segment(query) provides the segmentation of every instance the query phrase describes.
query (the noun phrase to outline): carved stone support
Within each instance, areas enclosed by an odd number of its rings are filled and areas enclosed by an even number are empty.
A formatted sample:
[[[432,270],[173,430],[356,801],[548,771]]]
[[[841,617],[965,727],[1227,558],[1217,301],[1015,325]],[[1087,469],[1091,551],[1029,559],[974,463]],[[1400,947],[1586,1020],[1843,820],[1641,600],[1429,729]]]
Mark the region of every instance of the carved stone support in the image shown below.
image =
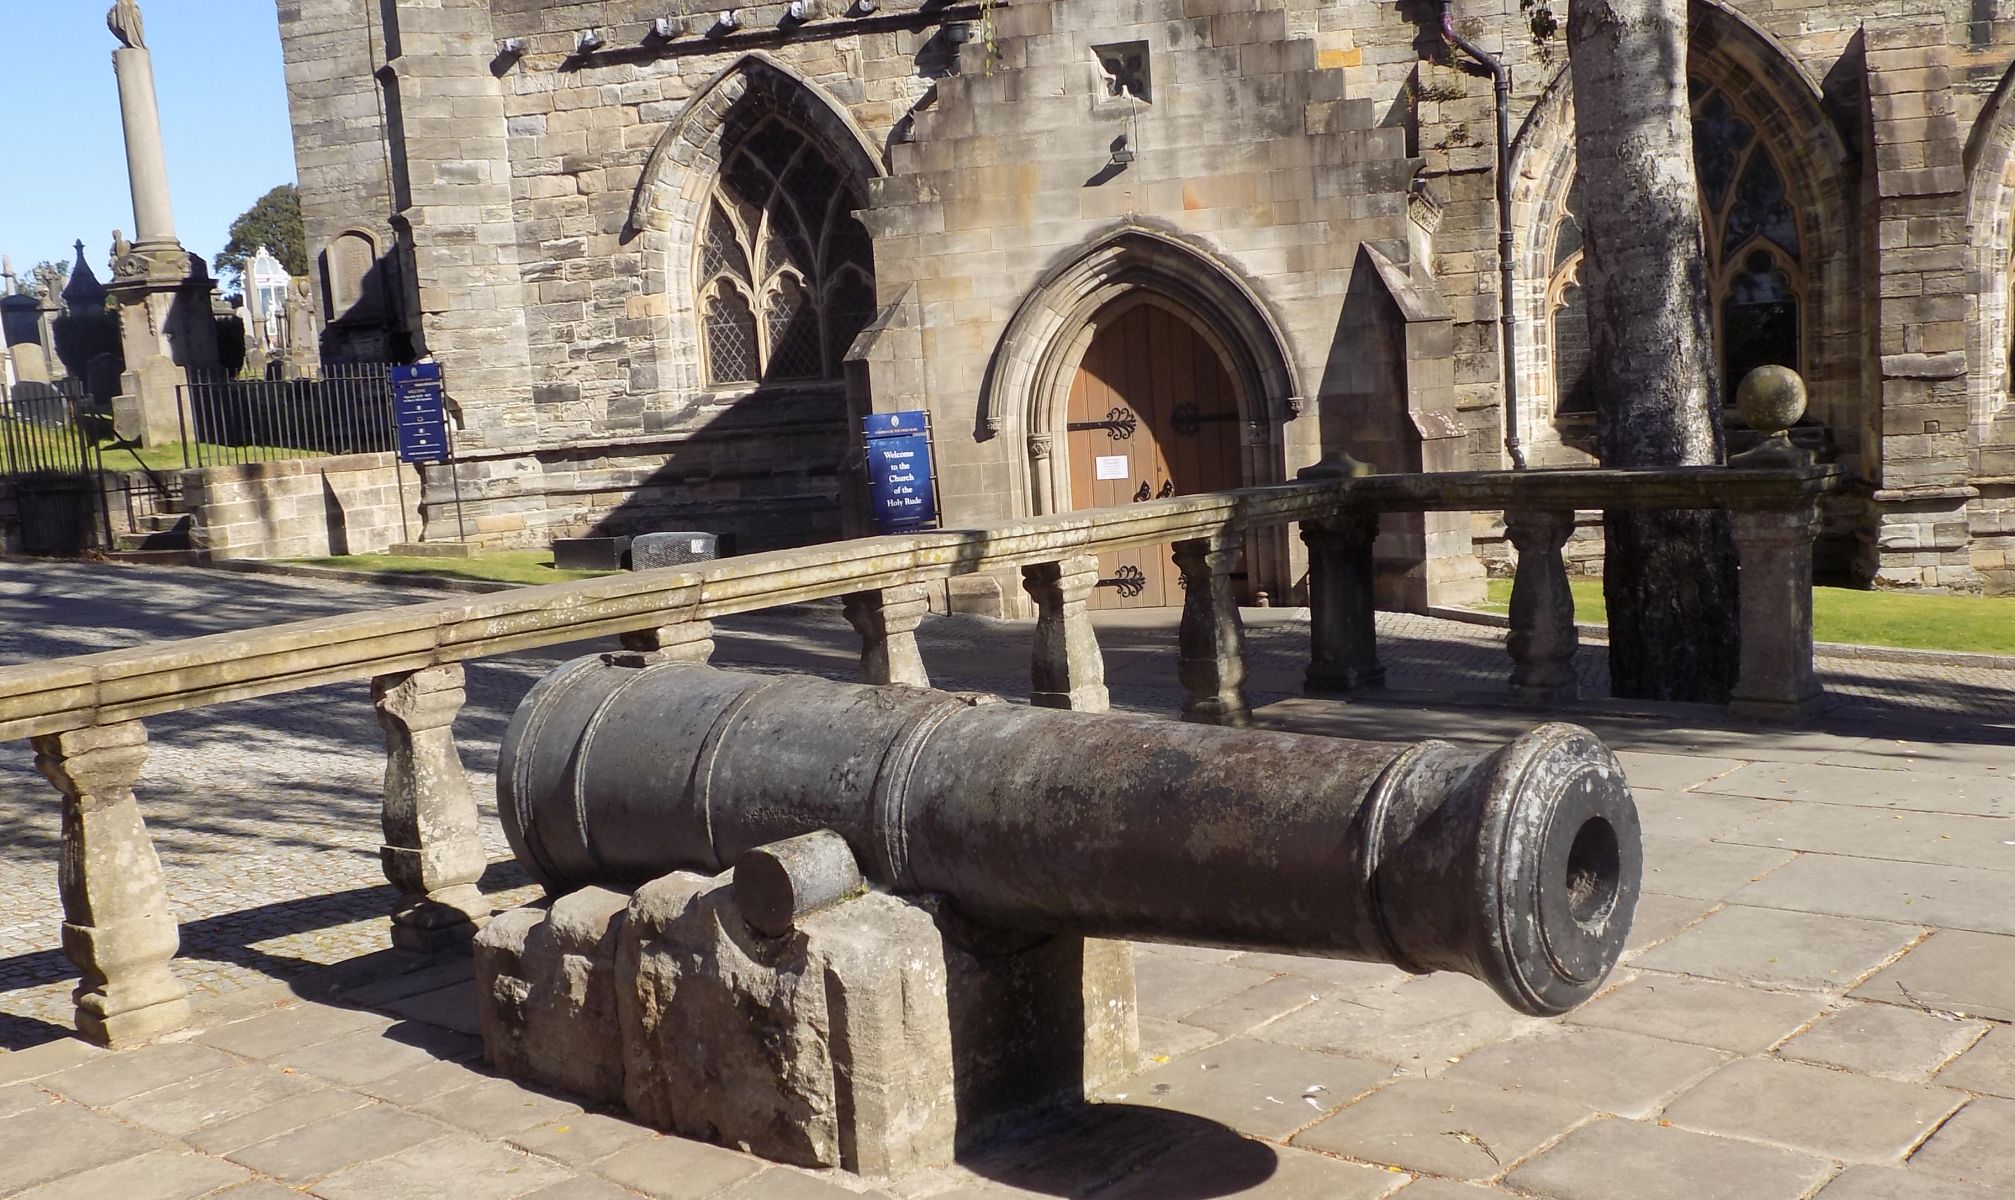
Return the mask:
[[[37,769],[64,794],[59,886],[63,909],[62,946],[82,975],[74,994],[76,1027],[84,1038],[107,1045],[128,1043],[181,1027],[190,1018],[185,989],[169,968],[179,945],[179,932],[169,908],[160,864],[132,789],[147,757],[147,733],[138,721],[34,737]]]
[[[691,621],[683,623],[628,632],[618,635],[625,650],[656,655],[666,660],[707,663],[714,653],[713,627],[710,621]]]
[[[381,855],[386,876],[402,893],[394,914],[393,943],[401,949],[430,952],[466,945],[493,911],[476,886],[488,862],[479,831],[477,811],[454,739],[452,724],[465,700],[463,666],[451,664],[377,677],[373,682],[373,698],[388,747]]]
[[[1104,683],[1103,657],[1091,622],[1089,601],[1101,573],[1096,556],[1085,555],[1023,567],[1023,586],[1038,608],[1032,664],[1033,705],[1087,712],[1109,711],[1109,695]]]
[[[928,609],[928,586],[920,583],[848,594],[843,600],[845,617],[863,639],[862,670],[864,681],[871,684],[904,684],[919,687],[931,686],[914,635]]]
[[[1250,724],[1250,709],[1242,687],[1245,674],[1243,629],[1232,575],[1242,550],[1234,540],[1196,539],[1174,543],[1173,556],[1185,582],[1184,606],[1179,628],[1179,675],[1186,692],[1183,718],[1190,722],[1242,727]]]
[[[1769,720],[1793,721],[1814,715],[1823,704],[1823,691],[1813,665],[1812,544],[1819,522],[1816,503],[1807,499],[1791,511],[1733,512],[1732,524],[1739,564],[1740,654],[1737,682],[1731,695],[1731,709],[1736,715]]]
[[[1574,661],[1578,646],[1573,600],[1561,551],[1576,526],[1573,510],[1555,511],[1510,511],[1505,514],[1507,538],[1519,553],[1512,591],[1507,649],[1512,659],[1511,688],[1514,697],[1547,703],[1575,699],[1579,693]]]
[[[1311,617],[1311,661],[1304,688],[1314,694],[1337,693],[1384,685],[1386,672],[1377,655],[1373,547],[1379,532],[1379,514],[1371,512],[1347,512],[1326,520],[1303,522],[1300,533],[1309,550],[1308,580]]]

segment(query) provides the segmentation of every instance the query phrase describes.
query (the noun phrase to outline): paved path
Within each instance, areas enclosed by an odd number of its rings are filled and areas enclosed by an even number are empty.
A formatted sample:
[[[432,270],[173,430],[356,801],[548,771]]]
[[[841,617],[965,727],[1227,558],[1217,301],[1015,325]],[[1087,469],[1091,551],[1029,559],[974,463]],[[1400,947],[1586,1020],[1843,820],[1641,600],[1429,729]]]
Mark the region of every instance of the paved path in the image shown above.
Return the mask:
[[[1822,727],[1789,733],[1715,727],[1710,714],[1672,708],[1634,719],[1602,705],[1576,715],[1622,752],[1646,825],[1647,882],[1628,961],[1606,993],[1568,1018],[1540,1022],[1508,1013],[1475,981],[1307,959],[1144,946],[1137,953],[1147,1069],[1089,1109],[948,1171],[903,1181],[896,1200],[1032,1196],[1460,1199],[1505,1194],[1576,1200],[1974,1200],[2015,1196],[2015,755],[2009,673],[1829,661],[1838,698]],[[0,1196],[265,1197],[776,1197],[842,1196],[858,1186],[667,1137],[486,1076],[477,1061],[464,962],[417,970],[387,951],[375,832],[381,751],[364,688],[347,686],[148,722],[156,745],[141,791],[167,865],[204,1027],[189,1038],[110,1055],[60,1037],[69,970],[55,947],[54,798],[13,743],[0,764],[0,1044],[0,1175]],[[0,662],[405,600],[394,591],[198,573],[0,563]],[[1345,706],[1294,698],[1307,630],[1290,612],[1254,616],[1253,689],[1269,723],[1349,736],[1505,738],[1533,717],[1509,709],[1427,707],[1492,689],[1503,670],[1498,632],[1402,616],[1381,623],[1396,692],[1378,702]],[[738,623],[722,640],[722,661],[850,676],[853,642],[834,610],[809,608]],[[927,622],[924,652],[941,685],[1019,691],[1027,629],[970,619]],[[484,787],[507,711],[559,652],[475,666],[460,732],[471,774]],[[1176,704],[1165,621],[1132,621],[1103,629],[1118,704],[1166,714]],[[529,895],[500,863],[491,890]]]

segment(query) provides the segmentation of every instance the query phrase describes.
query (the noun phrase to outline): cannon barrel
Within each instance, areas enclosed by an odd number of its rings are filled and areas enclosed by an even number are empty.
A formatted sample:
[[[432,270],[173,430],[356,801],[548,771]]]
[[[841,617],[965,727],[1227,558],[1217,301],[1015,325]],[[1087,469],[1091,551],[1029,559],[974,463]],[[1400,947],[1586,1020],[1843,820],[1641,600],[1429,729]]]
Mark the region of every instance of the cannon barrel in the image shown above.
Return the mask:
[[[869,881],[895,893],[944,895],[965,918],[1000,929],[1197,944],[1392,963],[1411,971],[1457,970],[1488,982],[1511,1006],[1537,1015],[1562,1012],[1592,995],[1622,950],[1641,881],[1638,815],[1615,757],[1588,730],[1547,723],[1493,751],[1466,750],[1438,739],[1403,745],[1056,711],[925,689],[863,686],[608,655],[573,660],[539,682],[517,709],[501,745],[498,794],[504,826],[520,862],[553,893],[591,883],[638,884],[676,869],[718,873],[753,849],[826,828],[845,838]]]

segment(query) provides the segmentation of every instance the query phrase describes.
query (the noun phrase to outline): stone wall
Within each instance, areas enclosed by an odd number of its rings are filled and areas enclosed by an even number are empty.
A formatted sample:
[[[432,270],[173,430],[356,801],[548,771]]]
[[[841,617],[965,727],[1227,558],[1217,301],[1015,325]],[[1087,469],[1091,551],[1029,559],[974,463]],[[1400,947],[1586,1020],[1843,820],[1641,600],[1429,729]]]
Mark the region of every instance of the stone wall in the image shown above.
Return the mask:
[[[291,558],[380,552],[418,535],[421,482],[416,469],[387,454],[365,454],[203,468],[183,472],[184,509],[191,515],[193,544],[214,559]]]
[[[20,528],[20,516],[15,486],[12,482],[0,480],[0,554],[17,554],[21,552]]]
[[[1592,422],[1555,416],[1550,286],[1573,167],[1572,96],[1562,47],[1534,45],[1516,0],[1461,0],[1462,30],[1511,65],[1517,349],[1509,380],[1500,369],[1492,88],[1441,43],[1438,4],[1308,0],[1014,0],[997,8],[891,0],[871,13],[825,0],[801,23],[776,2],[734,9],[678,0],[281,0],[305,216],[325,302],[355,291],[356,263],[372,256],[387,320],[446,367],[474,539],[533,545],[560,531],[703,527],[753,547],[833,536],[856,492],[854,424],[866,411],[927,408],[934,416],[945,517],[953,525],[1071,507],[1057,398],[1101,304],[1142,289],[1185,311],[1222,351],[1239,392],[1242,471],[1252,484],[1288,477],[1329,450],[1362,446],[1376,465],[1502,466],[1507,383],[1535,466],[1587,464]],[[1736,99],[1778,159],[1797,224],[1803,286],[1798,355],[1814,399],[1807,434],[1857,475],[1867,497],[1855,511],[1829,512],[1830,561],[1857,544],[1860,575],[1898,585],[1973,588],[1993,565],[1999,494],[2015,475],[2015,408],[2009,404],[2011,215],[2015,207],[2015,106],[2005,102],[2015,31],[2008,0],[1898,0],[1891,4],[1694,0],[1692,72]],[[702,368],[696,245],[709,192],[749,115],[770,112],[807,131],[859,195],[873,240],[879,314],[842,380],[711,387]],[[1253,546],[1255,586],[1281,597],[1299,586],[1299,548],[1283,536]],[[1409,532],[1392,554],[1469,557],[1457,523]],[[1473,563],[1417,572],[1409,604],[1474,588]],[[430,471],[424,512],[436,536],[452,518],[448,477]],[[1113,66],[1137,59],[1144,77],[1122,84]],[[1390,269],[1367,282],[1367,247]]]

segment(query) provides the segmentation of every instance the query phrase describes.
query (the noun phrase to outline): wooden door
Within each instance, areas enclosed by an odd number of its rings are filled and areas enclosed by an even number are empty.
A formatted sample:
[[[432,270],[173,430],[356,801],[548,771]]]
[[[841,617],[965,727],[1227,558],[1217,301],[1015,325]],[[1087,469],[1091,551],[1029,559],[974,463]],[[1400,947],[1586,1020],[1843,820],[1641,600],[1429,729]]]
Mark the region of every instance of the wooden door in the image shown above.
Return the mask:
[[[1242,486],[1236,400],[1231,379],[1218,353],[1185,319],[1155,304],[1138,304],[1100,325],[1073,380],[1067,416],[1067,456],[1073,509],[1099,508]],[[1180,577],[1165,547],[1155,546],[1101,556],[1101,584],[1092,597],[1096,608],[1177,606],[1182,602]]]

